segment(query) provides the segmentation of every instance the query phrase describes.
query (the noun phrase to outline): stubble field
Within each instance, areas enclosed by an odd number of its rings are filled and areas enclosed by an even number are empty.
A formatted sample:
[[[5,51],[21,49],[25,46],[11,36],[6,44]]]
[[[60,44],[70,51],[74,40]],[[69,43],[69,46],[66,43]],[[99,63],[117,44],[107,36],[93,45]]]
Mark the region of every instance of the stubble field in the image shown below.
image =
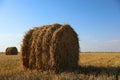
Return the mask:
[[[39,70],[35,70],[31,71],[29,70],[23,70],[21,66],[20,59],[20,54],[16,55],[6,55],[2,53],[0,55],[0,80],[120,80],[120,53],[95,53],[89,52],[91,53],[80,53],[79,67],[73,71],[68,71],[56,74],[51,74],[47,72],[43,72]]]

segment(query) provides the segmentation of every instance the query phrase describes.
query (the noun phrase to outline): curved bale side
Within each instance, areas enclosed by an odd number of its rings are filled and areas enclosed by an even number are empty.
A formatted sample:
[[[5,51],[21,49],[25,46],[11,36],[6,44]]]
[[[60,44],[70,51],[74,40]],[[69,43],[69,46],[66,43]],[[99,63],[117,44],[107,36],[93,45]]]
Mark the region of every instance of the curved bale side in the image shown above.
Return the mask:
[[[50,53],[49,49],[50,41],[54,31],[60,27],[60,25],[59,24],[56,24],[52,25],[46,25],[48,26],[44,27],[44,31],[40,34],[43,36],[37,38],[38,42],[37,40],[37,47],[38,47],[40,48],[37,48],[36,57],[36,67],[43,70],[49,70],[51,65],[50,58]]]
[[[32,39],[33,37],[33,41],[32,42],[30,56],[32,56],[28,58],[31,60],[29,62],[29,68],[31,69],[40,68],[44,67],[42,65],[42,51],[43,53],[42,46],[43,48],[42,44],[42,40],[46,31],[47,27],[41,27],[37,30],[33,32],[36,34],[33,34]],[[35,38],[35,36],[36,36],[36,37]]]
[[[18,51],[16,47],[9,47],[7,48],[6,49],[6,55],[17,55],[18,53]]]
[[[26,34],[24,37],[23,42],[22,40],[21,50],[22,55],[21,53],[21,55],[22,59],[21,57],[22,64],[24,68],[28,68],[29,66],[29,58],[31,50],[31,46],[30,46],[32,42],[32,34],[34,31],[35,30],[39,29],[35,27],[34,29],[30,29]]]
[[[79,49],[79,45],[78,38],[76,32],[69,26],[71,25],[66,25],[54,24],[52,25],[48,25],[40,27],[37,27],[32,29],[28,31],[24,37],[23,42],[21,47],[22,57],[22,64],[24,68],[29,69],[36,69],[47,70],[51,70],[58,71],[67,67],[74,67],[78,66]]]

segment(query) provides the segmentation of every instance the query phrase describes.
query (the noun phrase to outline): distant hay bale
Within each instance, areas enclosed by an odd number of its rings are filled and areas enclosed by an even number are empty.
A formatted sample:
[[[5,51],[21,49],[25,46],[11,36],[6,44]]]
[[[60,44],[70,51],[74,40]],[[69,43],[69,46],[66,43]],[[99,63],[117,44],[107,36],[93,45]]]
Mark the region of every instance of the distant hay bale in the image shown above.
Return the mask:
[[[59,71],[67,67],[73,68],[78,66],[79,52],[79,46],[78,37],[76,33],[70,26],[71,25],[67,25],[53,24],[54,25],[49,25],[38,27],[36,27],[30,30],[25,34],[21,48],[22,58],[22,64],[24,68],[29,69],[33,69],[50,70]]]
[[[18,53],[18,51],[16,47],[9,47],[7,48],[6,49],[6,55],[17,55]]]

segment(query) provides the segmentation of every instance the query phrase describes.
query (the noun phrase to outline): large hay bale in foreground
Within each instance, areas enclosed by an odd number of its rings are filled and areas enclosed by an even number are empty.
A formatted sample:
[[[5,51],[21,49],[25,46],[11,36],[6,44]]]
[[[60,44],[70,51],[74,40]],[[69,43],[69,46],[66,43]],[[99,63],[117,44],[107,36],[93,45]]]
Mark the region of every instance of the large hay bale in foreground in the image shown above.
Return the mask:
[[[58,71],[67,67],[73,68],[78,66],[79,52],[79,45],[78,38],[76,32],[69,26],[71,25],[67,25],[53,24],[54,25],[49,25],[38,27],[36,27],[28,31],[24,37],[23,42],[21,47],[22,59],[22,64],[24,68],[29,69],[36,69],[47,70],[51,70]]]
[[[7,48],[6,49],[6,55],[17,55],[18,53],[18,51],[16,47],[9,47]]]

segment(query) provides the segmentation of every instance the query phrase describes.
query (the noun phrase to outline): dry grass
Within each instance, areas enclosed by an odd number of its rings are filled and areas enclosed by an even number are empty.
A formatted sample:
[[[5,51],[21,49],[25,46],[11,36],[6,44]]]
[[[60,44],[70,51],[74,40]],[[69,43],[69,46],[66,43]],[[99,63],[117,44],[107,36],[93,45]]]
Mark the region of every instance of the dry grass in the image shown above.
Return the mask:
[[[80,58],[79,63],[80,64],[83,66],[90,66],[103,67],[116,67],[120,66],[120,53],[116,53],[112,52],[114,53],[110,52],[112,53],[84,53],[80,54]]]
[[[20,66],[20,54],[12,56],[10,55],[0,54],[0,80],[119,80],[120,78],[120,74],[119,76],[120,70],[120,53],[89,53],[81,53],[79,62],[81,65],[82,66],[78,69],[76,69],[76,72],[63,72],[60,74],[50,74],[47,72],[42,72],[39,70],[32,70],[34,71],[29,70],[23,71]]]

